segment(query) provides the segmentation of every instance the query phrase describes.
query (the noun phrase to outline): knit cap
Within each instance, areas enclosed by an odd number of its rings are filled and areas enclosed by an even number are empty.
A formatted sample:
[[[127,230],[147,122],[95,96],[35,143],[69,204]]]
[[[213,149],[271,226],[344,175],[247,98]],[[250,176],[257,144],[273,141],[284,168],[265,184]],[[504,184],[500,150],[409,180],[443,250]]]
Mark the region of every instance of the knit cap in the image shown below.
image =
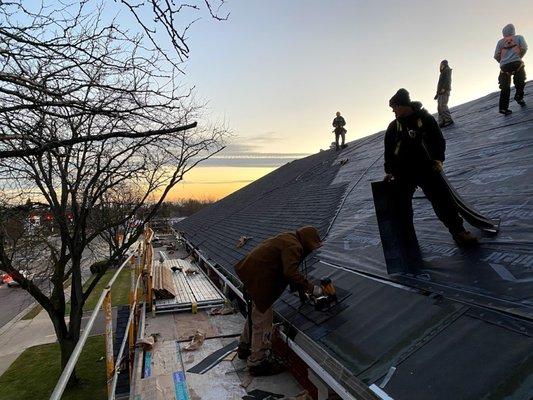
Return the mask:
[[[396,92],[396,94],[390,99],[389,104],[391,106],[395,105],[398,106],[407,106],[411,104],[410,96],[408,91],[406,89],[402,88]]]

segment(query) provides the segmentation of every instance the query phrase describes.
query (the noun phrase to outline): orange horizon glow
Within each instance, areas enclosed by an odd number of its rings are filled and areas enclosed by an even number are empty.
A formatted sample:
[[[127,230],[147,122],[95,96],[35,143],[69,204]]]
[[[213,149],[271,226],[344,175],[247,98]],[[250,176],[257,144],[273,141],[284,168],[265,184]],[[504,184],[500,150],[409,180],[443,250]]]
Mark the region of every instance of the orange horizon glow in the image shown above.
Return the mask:
[[[202,167],[200,166],[193,169],[186,174],[183,181],[176,185],[170,192],[165,200],[170,202],[188,199],[207,200],[214,201],[218,200],[238,190],[252,182],[262,177],[276,169],[278,167]]]

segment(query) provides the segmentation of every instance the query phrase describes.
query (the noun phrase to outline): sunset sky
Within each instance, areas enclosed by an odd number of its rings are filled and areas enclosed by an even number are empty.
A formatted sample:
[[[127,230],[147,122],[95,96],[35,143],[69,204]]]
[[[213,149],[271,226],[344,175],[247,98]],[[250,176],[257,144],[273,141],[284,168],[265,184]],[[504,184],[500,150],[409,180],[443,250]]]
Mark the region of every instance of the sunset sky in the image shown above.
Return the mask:
[[[533,46],[533,0],[516,0],[510,3],[490,0],[460,1],[434,1],[420,0],[404,1],[302,0],[229,0],[225,8],[231,15],[225,23],[203,18],[194,24],[189,32],[191,57],[185,66],[185,82],[195,85],[197,98],[209,102],[208,111],[211,121],[224,120],[233,134],[230,145],[218,158],[192,171],[172,193],[171,199],[192,197],[216,199],[224,196],[291,160],[327,148],[333,139],[331,124],[335,112],[339,109],[347,121],[347,140],[352,140],[383,130],[393,117],[388,106],[388,100],[400,86],[408,89],[413,100],[419,100],[432,112],[436,112],[435,90],[438,77],[438,63],[446,57],[454,71],[450,105],[453,106],[497,90],[498,65],[492,57],[503,26],[512,21],[518,32]],[[533,65],[529,51],[525,58],[526,70],[531,73]]]

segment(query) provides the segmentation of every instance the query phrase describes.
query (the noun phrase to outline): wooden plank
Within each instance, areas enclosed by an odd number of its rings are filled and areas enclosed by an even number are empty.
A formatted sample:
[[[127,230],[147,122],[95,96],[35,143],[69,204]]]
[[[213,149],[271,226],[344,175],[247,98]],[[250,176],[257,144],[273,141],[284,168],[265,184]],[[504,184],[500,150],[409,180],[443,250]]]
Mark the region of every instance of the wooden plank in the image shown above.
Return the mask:
[[[161,275],[168,273],[163,271],[169,271],[172,275],[175,292],[173,292],[175,297],[166,297],[162,291],[158,288],[160,295],[156,303],[156,308],[157,312],[186,311],[219,305],[224,303],[224,297],[218,290],[204,273],[193,263],[188,260],[173,259],[164,261],[159,268]],[[193,269],[198,272],[190,275],[185,271]],[[162,282],[161,286],[169,286]],[[178,269],[172,272],[173,267]],[[153,289],[156,290],[155,284]]]

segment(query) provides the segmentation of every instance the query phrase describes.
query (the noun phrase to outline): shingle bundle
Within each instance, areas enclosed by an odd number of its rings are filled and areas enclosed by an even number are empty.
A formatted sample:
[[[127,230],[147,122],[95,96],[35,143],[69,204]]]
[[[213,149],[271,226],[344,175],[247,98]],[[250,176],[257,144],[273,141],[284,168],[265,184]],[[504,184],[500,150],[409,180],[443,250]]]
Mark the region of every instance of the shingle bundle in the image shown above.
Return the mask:
[[[176,296],[177,290],[174,283],[173,274],[169,267],[163,264],[159,263],[153,265],[153,291],[155,295],[156,299],[174,299]]]

